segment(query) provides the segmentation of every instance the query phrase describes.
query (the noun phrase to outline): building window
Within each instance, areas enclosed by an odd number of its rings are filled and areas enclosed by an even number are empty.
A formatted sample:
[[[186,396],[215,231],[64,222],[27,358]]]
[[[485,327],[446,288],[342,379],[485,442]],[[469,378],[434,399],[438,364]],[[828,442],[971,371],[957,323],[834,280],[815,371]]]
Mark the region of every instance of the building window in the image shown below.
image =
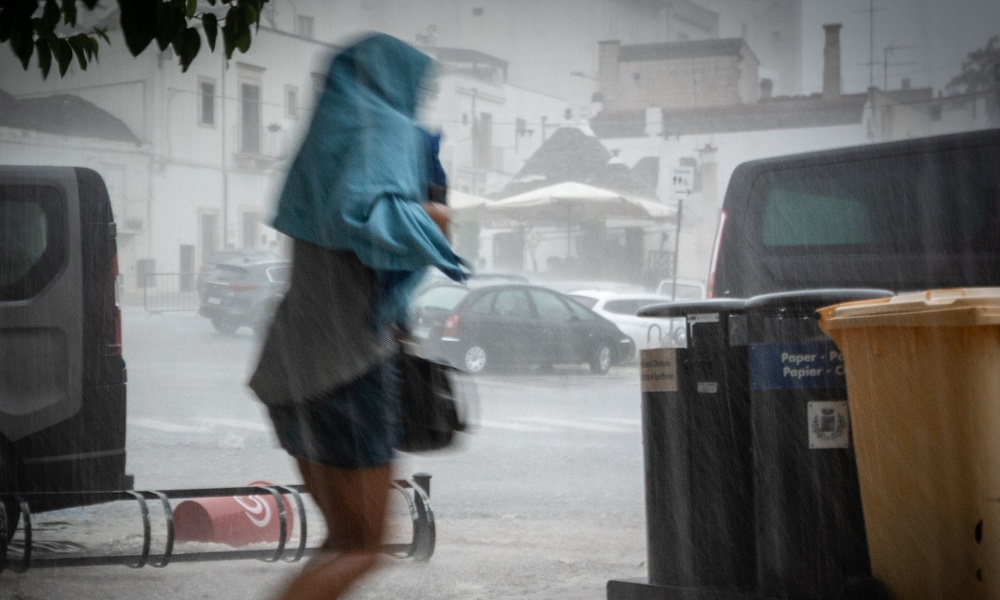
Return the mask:
[[[261,92],[259,83],[240,82],[240,152],[247,154],[260,154],[261,104]]]
[[[306,16],[300,15],[296,17],[295,28],[295,34],[304,38],[313,39],[314,35],[314,18],[311,16]]]
[[[312,89],[314,100],[318,100],[324,90],[327,78],[325,74],[312,72],[311,75]]]
[[[258,247],[260,214],[256,212],[247,211],[242,213],[241,226],[242,224],[242,246],[246,249],[254,249]]]
[[[292,119],[298,119],[298,110],[297,87],[289,85],[285,85],[285,117]]]
[[[473,16],[480,17],[478,16],[483,16],[483,8],[481,7],[476,7],[472,9],[472,12]]]
[[[473,120],[472,142],[473,140],[473,168],[479,170],[491,170],[493,167],[493,129],[492,114],[482,112]]]
[[[210,79],[199,78],[198,85],[199,109],[199,124],[209,126],[215,126],[215,81]]]

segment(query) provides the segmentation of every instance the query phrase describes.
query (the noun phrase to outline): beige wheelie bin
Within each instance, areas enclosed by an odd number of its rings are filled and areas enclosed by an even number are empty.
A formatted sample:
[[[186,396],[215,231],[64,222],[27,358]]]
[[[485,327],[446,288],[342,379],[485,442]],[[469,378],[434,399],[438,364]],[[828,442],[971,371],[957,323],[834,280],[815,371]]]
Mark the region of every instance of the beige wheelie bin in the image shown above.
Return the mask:
[[[845,360],[848,393],[864,517],[873,575],[886,586],[894,600],[1000,600],[1000,287],[929,291],[884,299],[847,303],[820,309],[820,328],[834,339]]]

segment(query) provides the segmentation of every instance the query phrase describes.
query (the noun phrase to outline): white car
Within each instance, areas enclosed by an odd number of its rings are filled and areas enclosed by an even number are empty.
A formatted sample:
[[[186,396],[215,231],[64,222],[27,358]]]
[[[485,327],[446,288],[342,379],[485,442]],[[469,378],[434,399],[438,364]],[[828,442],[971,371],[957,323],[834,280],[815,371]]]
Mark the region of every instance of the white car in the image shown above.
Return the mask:
[[[706,298],[706,287],[704,282],[698,280],[678,278],[675,287],[673,279],[664,279],[658,285],[656,293],[661,296],[666,296],[666,301],[670,301],[673,294],[676,293],[676,300],[680,301],[701,300]]]
[[[635,343],[636,353],[633,358],[638,355],[638,351],[644,348],[664,346],[671,347],[682,345],[685,338],[685,324],[683,319],[640,317],[635,314],[642,308],[650,305],[667,303],[670,299],[651,293],[622,293],[599,290],[576,290],[566,295],[612,322]]]

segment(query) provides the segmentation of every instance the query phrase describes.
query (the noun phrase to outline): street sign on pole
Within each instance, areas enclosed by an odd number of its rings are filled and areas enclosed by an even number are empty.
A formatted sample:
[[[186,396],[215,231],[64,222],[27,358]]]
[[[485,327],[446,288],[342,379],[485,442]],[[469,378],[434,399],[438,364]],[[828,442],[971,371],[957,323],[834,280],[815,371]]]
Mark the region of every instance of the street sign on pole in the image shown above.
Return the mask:
[[[672,170],[672,176],[671,187],[673,195],[675,199],[682,199],[692,193],[694,181],[694,167],[674,167]]]

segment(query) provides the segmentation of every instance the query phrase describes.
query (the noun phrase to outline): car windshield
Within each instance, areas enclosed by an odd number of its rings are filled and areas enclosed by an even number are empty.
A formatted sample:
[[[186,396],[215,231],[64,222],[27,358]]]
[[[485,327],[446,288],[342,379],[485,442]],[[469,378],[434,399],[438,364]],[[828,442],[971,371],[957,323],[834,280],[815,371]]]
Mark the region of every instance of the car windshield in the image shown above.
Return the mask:
[[[470,290],[466,288],[457,286],[444,285],[435,287],[428,290],[416,298],[414,302],[414,307],[435,310],[452,310],[468,295]]]

